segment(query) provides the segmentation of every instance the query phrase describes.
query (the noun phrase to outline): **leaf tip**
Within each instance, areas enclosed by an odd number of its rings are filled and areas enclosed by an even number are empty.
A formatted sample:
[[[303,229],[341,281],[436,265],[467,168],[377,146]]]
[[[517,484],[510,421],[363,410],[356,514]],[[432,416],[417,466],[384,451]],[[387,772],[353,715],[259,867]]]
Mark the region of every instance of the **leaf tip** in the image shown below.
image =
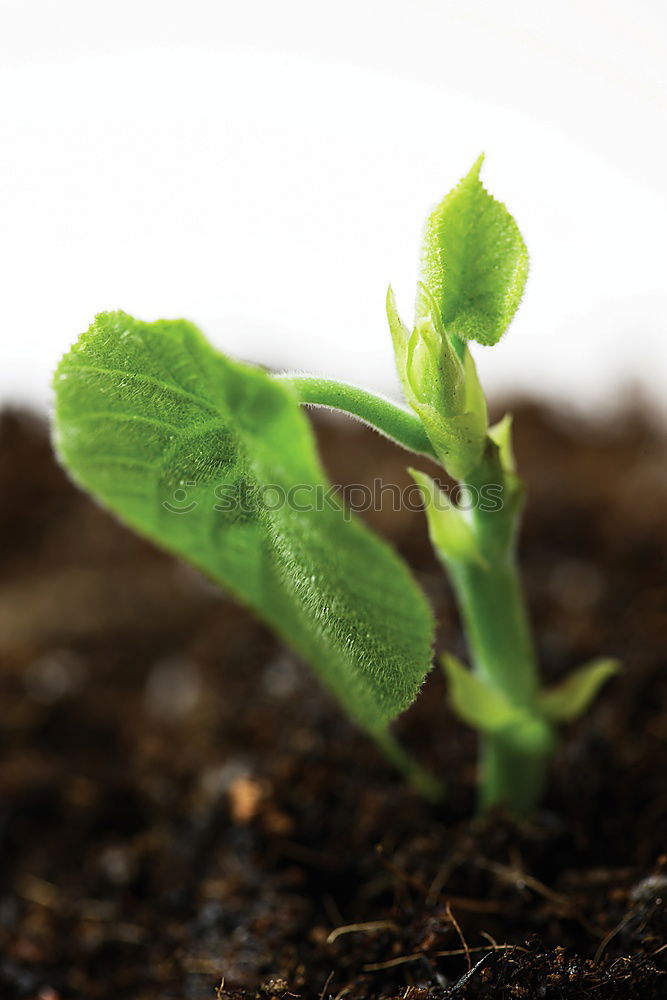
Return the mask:
[[[554,723],[567,723],[582,715],[592,702],[604,684],[622,669],[621,661],[615,658],[609,657],[594,660],[577,669],[554,687],[544,690],[539,697],[540,708],[544,716]]]
[[[466,179],[475,180],[479,181],[480,172],[485,159],[486,154],[482,151],[473,164],[468,174]]]

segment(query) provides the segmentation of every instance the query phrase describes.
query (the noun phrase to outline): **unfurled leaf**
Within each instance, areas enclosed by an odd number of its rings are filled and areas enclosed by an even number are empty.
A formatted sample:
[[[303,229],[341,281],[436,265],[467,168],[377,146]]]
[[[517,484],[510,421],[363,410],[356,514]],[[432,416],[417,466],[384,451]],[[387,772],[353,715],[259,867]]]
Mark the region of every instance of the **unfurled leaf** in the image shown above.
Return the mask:
[[[555,723],[561,723],[572,721],[584,712],[593,700],[604,683],[621,669],[618,660],[607,658],[595,660],[577,669],[557,685],[542,692],[539,697],[539,708],[543,715]]]
[[[422,260],[422,279],[437,302],[444,327],[450,336],[491,346],[498,341],[511,321],[522,296],[528,269],[528,257],[526,247],[516,224],[504,205],[494,199],[485,189],[479,179],[483,157],[479,157],[470,171],[429,216],[425,229]]]
[[[215,351],[193,325],[183,321],[139,322],[120,312],[101,315],[62,360],[56,374],[55,439],[58,454],[75,479],[135,529],[196,565],[264,619],[314,667],[360,725],[377,734],[414,699],[431,663],[432,617],[424,597],[397,554],[333,500],[317,456],[310,427],[291,390],[262,371],[234,362]]]

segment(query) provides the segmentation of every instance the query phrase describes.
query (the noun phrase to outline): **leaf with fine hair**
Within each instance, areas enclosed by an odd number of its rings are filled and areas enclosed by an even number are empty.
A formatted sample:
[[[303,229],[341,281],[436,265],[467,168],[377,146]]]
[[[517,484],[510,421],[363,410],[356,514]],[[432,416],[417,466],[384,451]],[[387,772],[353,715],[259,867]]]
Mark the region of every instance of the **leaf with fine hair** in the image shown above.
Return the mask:
[[[292,389],[271,379],[265,372],[233,361],[214,350],[194,326],[184,321],[140,322],[121,312],[101,314],[60,362],[55,379],[55,442],[58,454],[73,478],[136,530],[197,566],[265,620],[312,665],[360,725],[382,738],[390,721],[413,702],[430,667],[433,619],[426,601],[400,557],[330,496],[309,424]]]
[[[528,270],[528,256],[525,244],[516,223],[503,204],[495,200],[484,188],[478,176],[484,156],[480,156],[469,172],[432,212],[426,223],[422,253],[422,279],[438,304],[443,324],[449,336],[491,345],[498,341],[511,321],[522,297]]]

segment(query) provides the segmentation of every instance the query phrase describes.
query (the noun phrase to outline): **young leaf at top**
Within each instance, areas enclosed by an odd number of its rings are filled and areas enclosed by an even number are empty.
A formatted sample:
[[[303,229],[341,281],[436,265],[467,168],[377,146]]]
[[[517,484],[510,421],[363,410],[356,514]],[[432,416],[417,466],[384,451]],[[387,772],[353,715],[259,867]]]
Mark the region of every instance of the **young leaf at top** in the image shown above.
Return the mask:
[[[55,442],[59,455],[75,479],[135,529],[193,563],[263,618],[314,667],[359,724],[383,739],[389,722],[412,702],[431,664],[432,616],[425,599],[400,558],[327,493],[328,484],[316,454],[312,432],[292,390],[260,370],[234,362],[215,351],[194,326],[184,321],[139,322],[121,312],[102,314],[62,360],[55,377]]]
[[[480,156],[469,172],[432,212],[426,223],[422,254],[422,279],[438,304],[443,325],[450,336],[487,345],[495,344],[506,330],[520,302],[528,272],[528,254],[518,227],[504,205],[493,198],[485,189],[478,177],[484,156]]]

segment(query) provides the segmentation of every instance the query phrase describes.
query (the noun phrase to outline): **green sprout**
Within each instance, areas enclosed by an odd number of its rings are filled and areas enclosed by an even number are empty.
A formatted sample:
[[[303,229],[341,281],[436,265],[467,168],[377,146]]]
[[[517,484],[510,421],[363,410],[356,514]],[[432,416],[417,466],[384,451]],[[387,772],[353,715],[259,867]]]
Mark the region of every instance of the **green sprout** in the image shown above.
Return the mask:
[[[472,670],[448,654],[441,658],[453,711],[481,735],[480,802],[483,808],[502,802],[518,816],[531,812],[543,791],[547,766],[556,745],[556,727],[582,713],[618,664],[603,658],[580,668],[554,689],[542,689],[518,570],[516,548],[524,491],[513,457],[511,417],[491,426],[469,342],[493,346],[505,332],[521,300],[528,269],[527,249],[512,216],[480,183],[481,158],[427,219],[413,328],[403,325],[390,288],[387,311],[399,376],[408,408],[351,385],[314,376],[274,375],[233,361],[216,351],[193,325],[183,320],[143,323],[121,312],[101,313],[61,361],[55,376],[55,445],[59,457],[74,479],[136,530],[194,564],[262,618],[313,667],[346,709],[426,796],[438,797],[443,787],[408,755],[391,733],[391,722],[413,702],[431,666],[434,624],[430,608],[406,566],[391,548],[348,512],[326,479],[302,405],[326,406],[353,415],[413,453],[433,459],[461,485],[458,504],[425,471],[409,470],[422,493],[432,545],[451,582],[469,645]]]

